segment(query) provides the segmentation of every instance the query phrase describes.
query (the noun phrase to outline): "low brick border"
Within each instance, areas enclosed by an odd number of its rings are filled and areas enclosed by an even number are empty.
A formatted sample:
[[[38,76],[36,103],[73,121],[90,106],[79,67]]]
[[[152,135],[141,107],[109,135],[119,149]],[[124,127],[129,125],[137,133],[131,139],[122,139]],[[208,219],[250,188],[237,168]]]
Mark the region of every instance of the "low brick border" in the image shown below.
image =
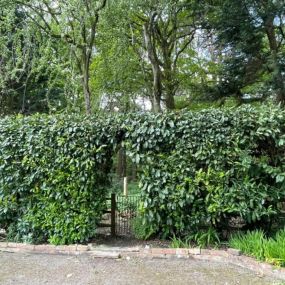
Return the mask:
[[[139,247],[109,247],[95,246],[91,244],[85,245],[70,245],[66,246],[44,245],[34,245],[18,243],[4,242],[0,242],[0,251],[33,253],[56,254],[78,255],[87,254],[95,258],[126,258],[128,259],[132,257],[147,258],[164,258],[162,259],[179,258],[201,260],[220,262],[233,264],[253,271],[261,275],[271,276],[280,279],[285,280],[285,268],[277,268],[267,263],[260,262],[250,257],[242,255],[239,250],[233,249],[221,250],[193,248],[186,249],[186,248],[157,248],[145,247],[146,248]]]
[[[46,244],[36,245],[8,242],[0,242],[0,251],[19,252],[32,252],[37,253],[58,254],[62,254],[79,255],[87,252],[91,249],[90,245],[76,245],[58,246]]]

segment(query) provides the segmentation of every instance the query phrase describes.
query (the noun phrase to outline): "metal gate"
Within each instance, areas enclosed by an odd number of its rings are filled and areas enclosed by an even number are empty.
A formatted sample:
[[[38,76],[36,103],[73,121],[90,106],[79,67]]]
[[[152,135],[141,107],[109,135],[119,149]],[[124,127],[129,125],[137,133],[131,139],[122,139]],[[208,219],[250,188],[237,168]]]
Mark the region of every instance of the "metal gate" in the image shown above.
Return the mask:
[[[116,202],[115,223],[115,228],[116,235],[121,236],[131,236],[132,234],[132,221],[136,216],[138,211],[139,203],[139,196],[137,195],[126,195],[128,196],[120,195],[116,195]]]
[[[139,195],[125,195],[111,194],[111,198],[107,198],[106,205],[107,207],[105,211],[104,220],[98,226],[102,228],[109,228],[110,230],[111,236],[132,236],[132,220],[136,217],[138,210],[139,205],[140,197]],[[104,229],[104,233],[107,234],[107,233]]]

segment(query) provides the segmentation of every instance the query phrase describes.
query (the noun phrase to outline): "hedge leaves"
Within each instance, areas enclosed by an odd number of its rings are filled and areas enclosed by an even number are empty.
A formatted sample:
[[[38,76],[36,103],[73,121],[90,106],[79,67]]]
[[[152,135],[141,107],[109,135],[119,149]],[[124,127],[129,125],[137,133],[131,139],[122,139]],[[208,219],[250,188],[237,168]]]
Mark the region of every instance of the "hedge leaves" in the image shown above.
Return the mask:
[[[209,226],[218,230],[228,227],[235,219],[240,219],[246,226],[267,224],[272,218],[278,215],[278,202],[284,201],[285,191],[284,151],[285,147],[285,111],[275,107],[265,106],[258,109],[248,107],[229,110],[209,110],[196,113],[130,114],[122,116],[85,118],[74,116],[54,116],[8,117],[0,120],[0,227],[7,229],[10,236],[15,240],[36,242],[46,240],[56,244],[83,242],[93,236],[98,222],[101,218],[109,188],[109,176],[112,165],[112,158],[118,146],[123,143],[133,161],[139,165],[141,194],[141,216],[149,233],[158,232],[164,236],[181,235]]]

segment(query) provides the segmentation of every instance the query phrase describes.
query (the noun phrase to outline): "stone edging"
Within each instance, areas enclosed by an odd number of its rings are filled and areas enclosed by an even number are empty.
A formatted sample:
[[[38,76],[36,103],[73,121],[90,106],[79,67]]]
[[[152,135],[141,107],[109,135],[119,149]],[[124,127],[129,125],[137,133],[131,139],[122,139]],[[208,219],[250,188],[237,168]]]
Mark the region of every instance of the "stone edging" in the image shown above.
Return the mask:
[[[20,243],[6,242],[0,242],[0,251],[19,252],[33,252],[37,253],[58,254],[65,254],[78,255],[84,253],[85,253],[91,249],[89,245],[78,245],[58,246],[46,244],[36,245]]]
[[[52,254],[60,254],[75,255],[88,254],[95,258],[123,258],[130,259],[131,257],[148,258],[162,258],[166,259],[173,258],[180,258],[212,261],[229,263],[249,269],[261,275],[266,275],[285,280],[285,268],[277,268],[267,263],[261,262],[249,257],[241,255],[240,251],[235,249],[219,250],[214,250],[195,248],[188,249],[184,248],[172,249],[174,248],[128,247],[108,247],[94,246],[93,244],[83,245],[70,245],[66,246],[44,245],[34,245],[18,243],[4,242],[0,242],[0,251],[37,253]]]

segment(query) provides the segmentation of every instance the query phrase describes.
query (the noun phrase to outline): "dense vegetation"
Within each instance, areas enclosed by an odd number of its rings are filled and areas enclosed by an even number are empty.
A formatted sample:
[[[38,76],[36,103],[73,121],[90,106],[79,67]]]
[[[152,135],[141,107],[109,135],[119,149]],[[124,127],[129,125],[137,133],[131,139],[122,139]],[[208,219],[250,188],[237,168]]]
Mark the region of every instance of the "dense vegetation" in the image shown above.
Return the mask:
[[[244,254],[255,257],[259,260],[266,261],[273,264],[280,266],[285,266],[285,231],[281,230],[271,237],[267,237],[262,231],[258,231],[248,232],[245,234],[237,234],[231,237],[229,244],[232,247],[241,250]]]
[[[204,228],[212,227],[219,231],[229,228],[233,222],[241,217],[243,226],[250,228],[261,227],[269,229],[273,219],[278,213],[278,202],[284,200],[285,189],[284,164],[284,113],[281,109],[268,107],[260,109],[244,108],[235,110],[221,111],[213,110],[196,113],[186,113],[159,115],[137,116],[131,118],[128,123],[130,127],[126,137],[126,144],[130,154],[137,163],[141,163],[143,168],[140,185],[142,192],[142,210],[148,230],[148,234],[159,232],[165,237],[186,235]]]
[[[130,110],[151,109],[156,112],[166,109],[196,108],[196,106],[220,105],[227,104],[226,98],[231,97],[234,105],[255,101],[273,100],[283,104],[285,96],[284,74],[285,68],[285,32],[284,28],[285,6],[283,0],[120,0],[75,0],[65,1],[43,0],[0,0],[0,115],[17,113],[30,114],[37,112],[54,113],[61,111],[91,114],[99,110],[124,112]]]
[[[285,114],[282,108],[268,106],[261,108],[241,108],[222,111],[214,109],[195,113],[190,112],[158,114],[133,114],[126,116],[107,117],[53,116],[8,117],[0,121],[0,227],[7,229],[11,238],[22,240],[48,239],[52,243],[68,243],[86,240],[91,237],[101,216],[108,190],[108,182],[112,164],[112,157],[118,147],[122,142],[133,161],[142,169],[140,186],[142,198],[141,215],[144,235],[159,234],[164,237],[181,236],[196,232],[201,229],[210,228],[218,232],[228,228],[233,220],[240,219],[243,227],[268,227],[279,212],[278,203],[284,200],[285,195],[284,156],[285,132]]]
[[[137,238],[147,238],[153,235],[172,239],[172,247],[217,245],[237,230],[247,233],[232,236],[229,241],[230,245],[240,249],[246,254],[280,265],[285,265],[284,245],[284,230],[274,235],[271,229],[281,225],[279,216],[282,203],[285,199],[285,10],[284,0],[30,0],[0,0],[0,229],[5,229],[9,240],[29,242],[49,242],[55,244],[66,244],[87,241],[93,237],[106,205],[106,197],[112,192],[118,192],[120,178],[128,176],[132,179],[130,192],[140,193],[141,201],[138,215],[132,220],[132,226]]]
[[[109,182],[108,174],[112,164],[112,155],[116,144],[114,140],[116,132],[109,120],[101,120],[97,119],[91,120],[75,116],[65,117],[61,116],[51,117],[40,116],[26,117],[9,117],[0,121],[0,228],[6,229],[10,239],[18,241],[33,242],[42,242],[48,239],[50,243],[61,244],[84,241],[93,236],[98,222],[105,208],[106,186]]]

